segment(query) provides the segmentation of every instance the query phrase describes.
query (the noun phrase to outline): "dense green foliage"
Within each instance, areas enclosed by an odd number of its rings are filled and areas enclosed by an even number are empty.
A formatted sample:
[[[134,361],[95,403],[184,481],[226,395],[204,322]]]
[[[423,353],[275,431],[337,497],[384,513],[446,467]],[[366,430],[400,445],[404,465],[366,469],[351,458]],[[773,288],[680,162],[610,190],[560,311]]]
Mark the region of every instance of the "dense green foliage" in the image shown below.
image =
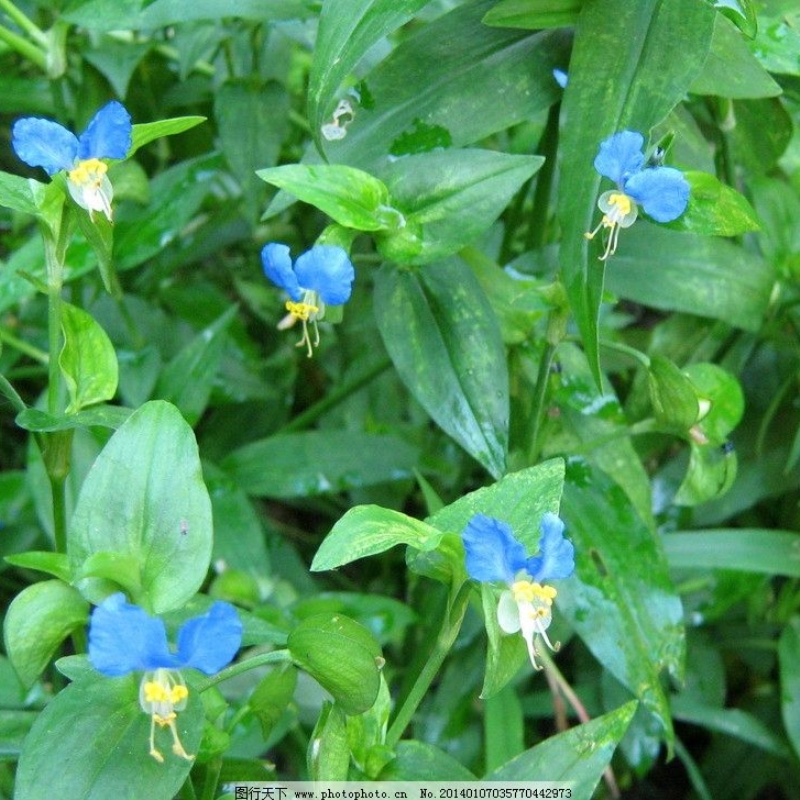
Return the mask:
[[[786,0],[0,0],[0,602],[4,635],[0,666],[0,798],[35,799],[54,786],[65,799],[127,797],[135,785],[153,800],[223,797],[233,779],[570,780],[574,797],[800,798],[800,315],[800,10]],[[147,755],[150,721],[139,705],[139,675],[101,675],[86,656],[91,609],[116,591],[165,621],[169,634],[220,599],[236,605],[244,628],[240,656],[216,676],[186,669],[189,700],[176,729],[194,760]],[[460,533],[476,513],[503,520],[533,555],[544,515],[559,514],[575,550],[575,573],[557,583],[550,636],[559,652],[538,646],[545,670],[533,671],[522,635],[504,633],[496,610],[502,587],[469,579]],[[126,158],[103,158],[113,190],[113,221],[75,200],[71,166],[45,172],[18,159],[21,118],[48,118],[79,134],[111,100],[121,101],[134,122]],[[286,294],[266,279],[259,254],[269,241],[288,244],[293,260],[317,244],[344,248],[356,269],[351,298],[308,323],[310,357],[284,325]],[[601,144],[623,130],[642,133],[644,178],[679,168],[691,190],[685,211],[659,224],[645,199],[631,227],[614,227],[596,205],[611,183],[593,165]]]

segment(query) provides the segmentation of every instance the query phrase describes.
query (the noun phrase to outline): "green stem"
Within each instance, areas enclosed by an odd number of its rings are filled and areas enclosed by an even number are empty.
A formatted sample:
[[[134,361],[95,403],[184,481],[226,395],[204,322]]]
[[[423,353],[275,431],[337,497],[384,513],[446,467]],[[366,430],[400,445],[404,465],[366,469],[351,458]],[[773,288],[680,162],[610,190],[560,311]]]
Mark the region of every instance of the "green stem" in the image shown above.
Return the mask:
[[[397,713],[388,731],[385,744],[391,748],[398,742],[428,690],[442,663],[449,652],[459,632],[468,603],[471,587],[469,583],[464,583],[452,603],[448,602],[441,627],[432,650]]]
[[[622,428],[607,435],[589,441],[563,451],[563,455],[568,456],[583,455],[612,442],[627,437],[659,432],[656,420],[653,418],[647,418],[636,423],[627,428]]]
[[[180,796],[181,800],[197,800],[197,797],[191,777],[190,773],[186,778],[181,788],[179,796]]]
[[[55,551],[59,553],[66,553],[66,478],[62,477],[50,476],[50,481],[52,500],[54,537]]]
[[[0,0],[0,7],[12,21],[32,39],[44,47],[47,47],[48,43],[47,35],[9,0]]]
[[[528,451],[528,464],[535,464],[539,450],[539,437],[544,416],[546,394],[549,376],[557,345],[546,341],[540,358],[538,375],[532,401],[529,417],[530,443]]]
[[[1,25],[0,26],[0,40],[6,43],[14,50],[26,58],[45,72],[48,65],[46,55],[42,50],[19,35]]]
[[[615,351],[628,356],[639,362],[643,366],[648,370],[650,366],[650,359],[646,354],[634,348],[619,342],[608,340],[599,340],[600,347],[610,350]],[[570,335],[564,338],[567,341],[579,343],[582,341],[579,336]]]
[[[390,367],[392,362],[388,358],[384,358],[365,371],[362,375],[334,390],[321,400],[308,408],[277,431],[282,434],[305,429],[329,410],[345,400]]]
[[[60,372],[58,359],[61,337],[61,294],[63,282],[63,265],[57,256],[56,245],[47,234],[44,239],[47,272],[48,316],[48,347],[49,351],[48,368],[48,412],[55,415],[58,411],[60,380]]]
[[[48,354],[32,345],[16,337],[4,329],[0,328],[0,341],[4,342],[18,351],[43,364],[47,365],[49,361]]]
[[[560,103],[555,103],[549,110],[546,125],[537,149],[537,154],[545,157],[545,161],[536,176],[536,183],[531,214],[529,218],[525,247],[526,251],[538,249],[543,246],[547,239],[547,226],[552,185],[556,167],[556,157],[558,142],[560,107]]]
[[[276,650],[254,656],[243,661],[233,664],[214,675],[196,684],[195,691],[203,692],[215,685],[226,680],[265,664],[286,663],[292,661],[288,650]]]

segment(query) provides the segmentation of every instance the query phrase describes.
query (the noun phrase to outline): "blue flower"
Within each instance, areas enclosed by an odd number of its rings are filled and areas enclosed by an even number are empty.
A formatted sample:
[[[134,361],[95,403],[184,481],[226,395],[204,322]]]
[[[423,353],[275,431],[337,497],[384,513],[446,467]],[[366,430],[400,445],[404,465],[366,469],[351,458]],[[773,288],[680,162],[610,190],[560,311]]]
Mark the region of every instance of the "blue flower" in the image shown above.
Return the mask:
[[[656,222],[669,222],[679,217],[685,210],[689,200],[690,186],[681,172],[675,168],[646,165],[643,152],[644,138],[639,132],[623,131],[613,135],[601,143],[598,154],[594,161],[594,167],[599,174],[617,183],[617,189],[605,192],[599,197],[597,205],[604,214],[600,223],[594,230],[584,235],[591,240],[601,228],[610,230],[607,244],[600,260],[605,260],[616,251],[620,229],[630,227],[638,217],[638,204]]]
[[[269,243],[262,248],[261,257],[265,275],[275,284],[286,291],[291,299],[285,304],[289,313],[279,325],[280,329],[288,328],[299,319],[303,326],[303,335],[297,346],[307,345],[309,358],[314,353],[307,323],[313,323],[315,334],[314,347],[319,344],[318,321],[324,317],[326,305],[342,305],[349,299],[355,274],[353,266],[346,251],[338,246],[317,244],[297,258],[293,265],[288,246],[280,243]]]
[[[563,89],[565,89],[568,83],[568,74],[563,70],[556,68],[552,70],[553,77],[557,84]]]
[[[104,675],[115,677],[138,671],[145,672],[140,685],[139,700],[142,710],[151,717],[150,740],[150,755],[162,763],[164,758],[154,745],[155,724],[170,728],[173,739],[173,753],[188,760],[193,758],[184,749],[179,739],[176,726],[177,712],[185,708],[189,692],[179,670],[187,667],[197,669],[206,674],[216,673],[232,661],[241,644],[242,626],[235,608],[226,602],[214,602],[206,614],[187,620],[178,631],[177,647],[174,653],[169,647],[163,621],[148,614],[141,608],[126,601],[123,593],[116,593],[105,599],[92,613],[89,631],[89,659],[93,666]]]
[[[527,557],[524,546],[514,536],[510,527],[500,520],[479,514],[472,517],[462,534],[466,556],[465,561],[467,572],[471,578],[483,582],[504,582],[509,588],[501,594],[498,605],[498,622],[502,630],[508,633],[522,632],[534,668],[539,669],[536,658],[535,636],[540,635],[551,650],[558,649],[549,640],[546,631],[552,620],[552,603],[558,592],[551,586],[545,585],[543,581],[569,577],[574,570],[574,546],[563,536],[564,524],[556,514],[546,513],[542,520],[538,555]]]
[[[132,127],[130,115],[118,101],[112,101],[99,110],[79,137],[54,121],[31,117],[17,120],[12,127],[12,145],[18,157],[29,166],[43,168],[51,177],[61,171],[67,172],[67,187],[75,202],[90,213],[101,210],[110,221],[112,217],[111,202],[114,190],[107,176],[108,165],[99,159],[124,159],[132,145]]]

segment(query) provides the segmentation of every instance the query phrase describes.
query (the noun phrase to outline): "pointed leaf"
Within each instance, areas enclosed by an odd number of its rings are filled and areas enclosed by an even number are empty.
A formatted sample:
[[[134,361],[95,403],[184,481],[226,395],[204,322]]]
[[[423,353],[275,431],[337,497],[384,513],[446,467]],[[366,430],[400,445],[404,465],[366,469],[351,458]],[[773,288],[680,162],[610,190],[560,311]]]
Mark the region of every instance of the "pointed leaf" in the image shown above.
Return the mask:
[[[497,320],[472,272],[461,261],[451,260],[414,273],[385,266],[376,277],[375,308],[382,337],[402,380],[438,425],[497,478],[505,472],[509,414],[508,381],[505,352]]]
[[[418,10],[427,4],[430,0],[337,0],[337,2],[323,4],[309,79],[308,98],[308,114],[314,138],[319,141],[321,127],[327,114],[332,112],[339,98],[338,94],[341,83],[373,45],[411,19]]]
[[[781,710],[785,729],[796,755],[800,755],[800,617],[794,616],[787,623],[780,637],[778,651],[780,674],[781,696]]]
[[[68,541],[68,552],[73,569],[77,570],[96,553],[116,553],[127,562],[137,561],[140,572],[141,593],[131,599],[157,614],[181,606],[197,591],[205,578],[211,555],[212,525],[210,501],[203,481],[194,434],[175,407],[162,401],[152,401],[142,406],[118,429],[105,446],[84,483],[72,517]],[[115,583],[93,578],[85,581],[83,592],[96,603],[115,589]]]
[[[562,113],[566,120],[560,148],[569,156],[562,161],[558,216],[564,233],[559,255],[563,278],[596,382],[601,385],[597,322],[604,281],[604,263],[597,260],[598,246],[590,246],[583,234],[593,228],[597,215],[595,204],[600,191],[600,177],[592,166],[601,141],[616,132],[627,129],[640,132],[647,138],[649,131],[681,100],[695,76],[700,72],[710,46],[714,19],[713,8],[704,0],[646,0],[622,4],[615,0],[598,0],[585,5],[579,18]]]
[[[598,660],[661,721],[668,743],[672,741],[673,733],[668,701],[661,684],[660,672],[665,668],[679,680],[683,670],[684,646],[683,616],[681,602],[669,578],[666,559],[658,540],[642,521],[622,489],[597,470],[575,461],[568,470],[561,513],[575,547],[577,573],[560,584],[557,605]]]
[[[0,206],[33,215],[38,214],[38,208],[33,196],[29,180],[21,177],[4,172],[0,172]]]
[[[133,125],[132,136],[132,146],[127,157],[132,156],[137,150],[154,140],[167,136],[179,134],[196,126],[206,121],[206,117],[200,116],[187,116]]]
[[[118,366],[115,349],[108,336],[99,324],[86,311],[67,303],[61,303],[61,321],[65,342],[59,357],[59,365],[66,382],[71,401],[66,414],[78,412],[85,406],[109,400],[115,395],[118,381]]]
[[[483,780],[502,781],[521,781],[530,780],[569,781],[572,798],[590,798],[616,748],[625,733],[637,707],[637,703],[632,701],[598,718],[547,739],[486,776]]]

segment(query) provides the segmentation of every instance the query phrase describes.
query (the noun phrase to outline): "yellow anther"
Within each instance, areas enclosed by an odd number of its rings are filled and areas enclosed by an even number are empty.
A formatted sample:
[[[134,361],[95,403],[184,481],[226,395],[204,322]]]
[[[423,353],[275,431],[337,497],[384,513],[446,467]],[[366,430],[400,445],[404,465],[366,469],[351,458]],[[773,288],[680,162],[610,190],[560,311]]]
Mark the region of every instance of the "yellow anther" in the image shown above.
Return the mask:
[[[170,702],[174,705],[176,705],[187,698],[189,694],[187,687],[183,685],[177,685],[172,688],[170,699]]]
[[[620,217],[623,217],[631,213],[633,206],[633,202],[631,198],[623,193],[613,192],[608,199],[609,204],[616,210]]]
[[[147,681],[144,686],[144,696],[145,702],[152,703],[164,703],[170,698],[166,688],[162,684],[155,681]]]
[[[319,312],[319,307],[303,302],[299,302],[287,301],[285,306],[292,316],[305,322],[309,320],[310,316]]]
[[[543,603],[548,607],[552,605],[552,601],[557,595],[557,590],[552,587],[525,580],[520,580],[512,584],[511,588],[514,599],[517,603],[523,602],[532,603],[536,602]]]
[[[99,188],[108,169],[107,165],[100,160],[92,158],[79,162],[68,174],[69,180],[81,186],[89,184],[93,184],[95,188]]]

